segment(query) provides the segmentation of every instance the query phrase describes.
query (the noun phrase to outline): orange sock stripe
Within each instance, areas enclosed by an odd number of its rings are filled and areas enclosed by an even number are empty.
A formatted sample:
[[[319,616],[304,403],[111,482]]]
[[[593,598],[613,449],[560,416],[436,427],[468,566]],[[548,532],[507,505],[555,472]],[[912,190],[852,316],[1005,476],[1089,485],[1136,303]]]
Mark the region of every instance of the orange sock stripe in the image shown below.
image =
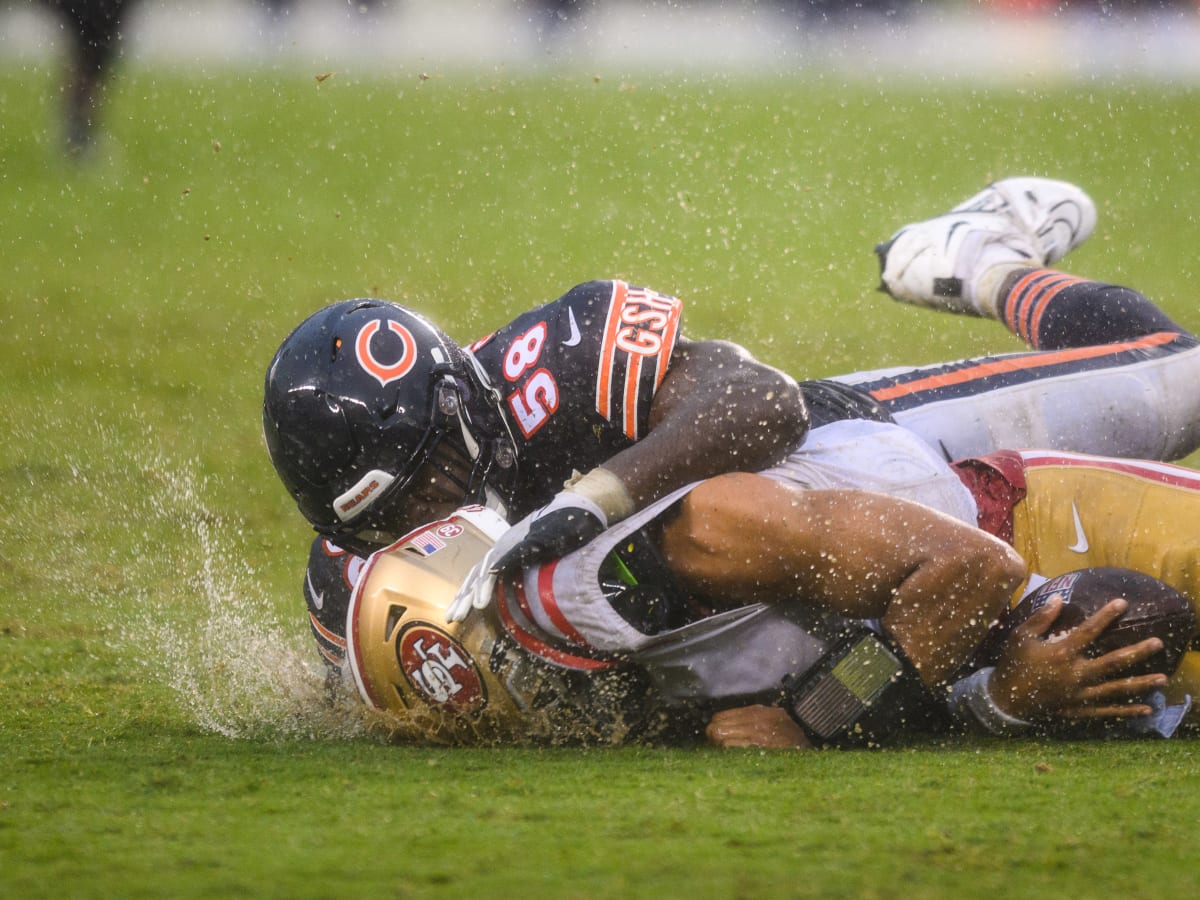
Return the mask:
[[[1021,325],[1021,313],[1023,306],[1020,301],[1032,284],[1051,273],[1051,270],[1041,269],[1035,269],[1020,279],[1009,292],[1005,300],[1004,307],[1003,322],[1010,331],[1027,342],[1029,341]]]
[[[1004,324],[1014,333],[1036,349],[1040,347],[1039,336],[1040,324],[1048,306],[1066,287],[1083,282],[1083,279],[1053,270],[1041,269],[1022,277],[1008,294],[1004,309]]]
[[[1026,341],[1036,348],[1040,348],[1040,327],[1041,321],[1050,303],[1064,290],[1069,286],[1081,283],[1085,279],[1064,275],[1044,285],[1036,300],[1031,299],[1031,307],[1027,315],[1029,337]]]

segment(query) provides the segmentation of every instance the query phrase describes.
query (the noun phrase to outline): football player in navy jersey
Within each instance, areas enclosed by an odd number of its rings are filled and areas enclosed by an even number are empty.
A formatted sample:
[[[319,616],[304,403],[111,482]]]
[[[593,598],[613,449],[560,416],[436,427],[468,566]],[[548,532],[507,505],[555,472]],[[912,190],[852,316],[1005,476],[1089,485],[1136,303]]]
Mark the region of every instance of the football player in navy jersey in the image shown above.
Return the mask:
[[[903,230],[880,249],[884,287],[896,298],[960,312],[990,310],[1034,346],[1057,349],[797,384],[731,344],[687,341],[679,336],[680,301],[619,282],[588,282],[464,350],[411,310],[378,301],[345,301],[311,316],[283,343],[267,374],[264,426],[272,461],[319,537],[312,546],[305,588],[313,630],[327,660],[338,663],[344,651],[344,614],[357,557],[466,501],[486,501],[515,523],[465,586],[453,616],[488,601],[500,573],[565,553],[675,487],[728,470],[762,470],[800,443],[808,425],[846,418],[890,420],[909,428],[950,459],[1012,445],[1174,459],[1200,444],[1193,392],[1169,390],[1181,380],[1193,383],[1196,340],[1134,291],[1074,279],[1066,283],[1045,267],[1082,242],[1094,227],[1095,207],[1077,187],[1038,178],[1000,181],[947,215]],[[1080,320],[1081,341],[1108,342],[1073,351],[1070,319]],[[964,296],[991,303],[964,307]]]

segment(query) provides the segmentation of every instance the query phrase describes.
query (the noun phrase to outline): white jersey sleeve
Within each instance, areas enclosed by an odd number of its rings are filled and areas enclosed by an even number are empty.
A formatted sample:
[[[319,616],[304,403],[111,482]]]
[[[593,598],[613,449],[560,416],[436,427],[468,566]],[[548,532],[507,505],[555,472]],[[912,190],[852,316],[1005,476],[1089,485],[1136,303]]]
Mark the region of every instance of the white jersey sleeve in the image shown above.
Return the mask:
[[[503,626],[526,650],[556,664],[585,668],[618,659],[642,667],[662,699],[668,703],[766,700],[777,695],[784,677],[812,666],[824,655],[833,621],[812,609],[755,604],[713,615],[687,625],[654,634],[642,633],[616,610],[600,585],[600,568],[608,554],[626,538],[661,515],[695,486],[685,487],[620,523],[584,548],[560,560],[528,570],[519,589],[503,593],[497,600]]]
[[[859,489],[918,502],[972,525],[977,523],[977,508],[973,497],[946,461],[916,435],[897,425],[863,420],[836,421],[812,430],[801,447],[791,453],[783,463],[763,472],[765,476],[806,489]]]
[[[676,491],[618,524],[585,547],[561,559],[527,570],[522,581],[498,593],[497,608],[505,630],[527,651],[557,665],[585,670],[628,661],[643,668],[665,702],[752,702],[777,696],[784,677],[804,672],[825,656],[831,637],[846,621],[800,603],[751,605],[712,615],[676,628],[646,634],[614,607],[600,580],[601,565],[615,548],[668,510],[695,486]],[[921,502],[974,525],[975,501],[950,467],[915,436],[893,425],[849,420],[815,429],[807,442],[784,463],[762,474],[806,489],[861,488]]]

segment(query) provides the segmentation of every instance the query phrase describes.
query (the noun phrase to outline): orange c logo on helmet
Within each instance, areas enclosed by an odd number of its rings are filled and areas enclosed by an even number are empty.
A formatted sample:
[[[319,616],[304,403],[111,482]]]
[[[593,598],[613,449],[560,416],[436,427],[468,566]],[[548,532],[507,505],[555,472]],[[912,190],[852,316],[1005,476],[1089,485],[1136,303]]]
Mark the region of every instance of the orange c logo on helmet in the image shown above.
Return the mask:
[[[404,377],[415,365],[417,355],[416,342],[411,332],[397,321],[387,321],[387,327],[403,341],[403,349],[398,360],[390,363],[381,362],[371,350],[371,340],[375,334],[379,332],[382,320],[372,320],[363,326],[357,336],[355,343],[356,356],[360,366],[384,387],[389,383]]]

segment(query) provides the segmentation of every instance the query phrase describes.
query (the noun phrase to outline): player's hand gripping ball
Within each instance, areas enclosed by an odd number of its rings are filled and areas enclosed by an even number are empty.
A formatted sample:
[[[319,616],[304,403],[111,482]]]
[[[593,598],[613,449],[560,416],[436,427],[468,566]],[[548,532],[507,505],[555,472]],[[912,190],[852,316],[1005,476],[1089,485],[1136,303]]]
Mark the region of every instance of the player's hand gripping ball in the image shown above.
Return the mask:
[[[1079,570],[1052,578],[1027,595],[1005,615],[989,635],[981,651],[984,665],[993,664],[1012,629],[1026,620],[1053,596],[1060,595],[1064,604],[1046,639],[1076,627],[1112,600],[1120,597],[1127,601],[1128,609],[1093,641],[1087,653],[1093,658],[1152,637],[1159,637],[1164,645],[1162,650],[1121,674],[1131,676],[1154,673],[1173,674],[1192,641],[1196,626],[1195,614],[1188,599],[1164,582],[1143,573],[1121,568],[1099,567]]]

